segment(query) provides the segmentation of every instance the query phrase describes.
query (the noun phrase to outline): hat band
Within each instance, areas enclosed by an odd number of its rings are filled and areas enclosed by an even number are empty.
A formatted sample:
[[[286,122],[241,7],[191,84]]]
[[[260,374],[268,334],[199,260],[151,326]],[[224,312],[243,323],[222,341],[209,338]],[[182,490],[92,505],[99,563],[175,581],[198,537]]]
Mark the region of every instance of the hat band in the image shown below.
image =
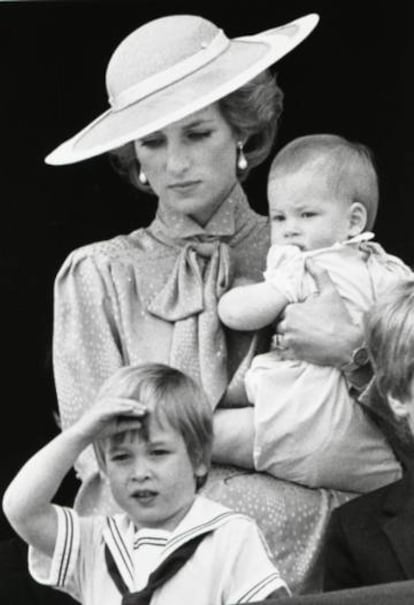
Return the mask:
[[[230,41],[224,33],[223,30],[219,30],[215,37],[209,43],[205,42],[201,42],[201,50],[173,66],[145,79],[145,80],[124,90],[114,97],[109,96],[109,103],[114,111],[120,110],[169,85],[179,80],[204,66],[223,52],[228,48]]]

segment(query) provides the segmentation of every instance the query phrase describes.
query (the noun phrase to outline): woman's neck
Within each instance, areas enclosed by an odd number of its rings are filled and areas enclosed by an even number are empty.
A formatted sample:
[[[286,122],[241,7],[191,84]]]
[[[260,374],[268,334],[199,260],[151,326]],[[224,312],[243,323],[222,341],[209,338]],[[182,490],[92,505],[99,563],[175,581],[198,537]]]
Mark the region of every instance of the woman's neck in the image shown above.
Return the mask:
[[[227,200],[238,183],[236,180],[215,202],[210,204],[205,207],[187,215],[191,219],[203,228],[207,225],[226,200]]]

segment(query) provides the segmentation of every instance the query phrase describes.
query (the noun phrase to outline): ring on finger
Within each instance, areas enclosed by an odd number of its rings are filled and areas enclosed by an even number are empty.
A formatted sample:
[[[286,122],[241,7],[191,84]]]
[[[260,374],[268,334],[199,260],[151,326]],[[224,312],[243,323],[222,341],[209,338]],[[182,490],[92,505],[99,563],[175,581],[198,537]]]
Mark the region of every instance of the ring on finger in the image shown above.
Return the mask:
[[[283,336],[282,334],[277,333],[273,335],[272,344],[272,348],[281,350],[284,348],[282,340]]]

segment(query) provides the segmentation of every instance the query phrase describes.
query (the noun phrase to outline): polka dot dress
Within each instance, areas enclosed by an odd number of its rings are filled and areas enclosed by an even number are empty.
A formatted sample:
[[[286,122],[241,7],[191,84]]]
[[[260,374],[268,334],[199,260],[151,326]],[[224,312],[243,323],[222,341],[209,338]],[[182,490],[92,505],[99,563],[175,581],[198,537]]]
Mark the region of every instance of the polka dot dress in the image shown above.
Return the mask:
[[[124,365],[155,361],[179,367],[201,382],[214,408],[227,385],[229,392],[238,386],[254,352],[251,334],[225,331],[217,320],[216,301],[233,280],[241,277],[257,281],[261,279],[269,243],[268,221],[252,211],[240,186],[236,188],[203,229],[188,217],[160,208],[154,221],[149,227],[111,240],[86,246],[73,252],[62,266],[55,283],[54,341],[54,369],[62,427],[67,428],[93,403],[100,386],[115,370]],[[318,579],[314,570],[329,512],[336,499],[330,492],[309,489],[277,480],[261,473],[247,473],[239,469],[217,467],[212,470],[205,491],[207,496],[254,517],[260,525],[271,548],[281,573],[294,591],[315,587]],[[117,509],[99,472],[93,450],[89,447],[78,460],[76,467],[82,486],[75,501],[79,513],[112,512]]]

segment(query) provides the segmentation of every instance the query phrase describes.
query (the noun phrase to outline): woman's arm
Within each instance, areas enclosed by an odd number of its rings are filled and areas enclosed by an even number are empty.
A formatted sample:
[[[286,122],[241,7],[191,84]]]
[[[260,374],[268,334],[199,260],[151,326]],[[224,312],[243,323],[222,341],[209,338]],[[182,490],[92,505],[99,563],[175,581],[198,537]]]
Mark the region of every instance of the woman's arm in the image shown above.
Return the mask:
[[[246,331],[260,329],[272,323],[280,314],[288,303],[288,301],[284,295],[266,281],[262,282],[233,288],[225,293],[221,298],[218,304],[218,313],[221,320],[225,325],[232,329]]]
[[[57,536],[57,519],[52,500],[63,479],[81,452],[97,438],[101,439],[117,432],[141,427],[140,419],[147,412],[143,406],[132,400],[124,399],[108,398],[92,408],[74,425],[56,437],[38,452],[22,467],[5,492],[3,499],[3,510],[11,525],[23,540],[50,556],[52,556]],[[118,416],[126,416],[121,421]]]
[[[124,365],[121,351],[116,302],[117,298],[114,288],[110,270],[105,260],[98,263],[93,252],[83,249],[75,251],[66,259],[55,280],[54,297],[53,364],[61,426],[62,430],[72,426],[91,405],[99,389],[105,380],[120,367]],[[75,466],[82,481],[98,469],[92,448],[87,448],[83,453]]]
[[[254,415],[253,406],[230,409],[216,409],[214,413],[213,420],[214,439],[213,444],[212,458],[213,462],[220,464],[228,464],[242,467],[248,469],[254,469],[254,460],[253,456],[254,440]]]

